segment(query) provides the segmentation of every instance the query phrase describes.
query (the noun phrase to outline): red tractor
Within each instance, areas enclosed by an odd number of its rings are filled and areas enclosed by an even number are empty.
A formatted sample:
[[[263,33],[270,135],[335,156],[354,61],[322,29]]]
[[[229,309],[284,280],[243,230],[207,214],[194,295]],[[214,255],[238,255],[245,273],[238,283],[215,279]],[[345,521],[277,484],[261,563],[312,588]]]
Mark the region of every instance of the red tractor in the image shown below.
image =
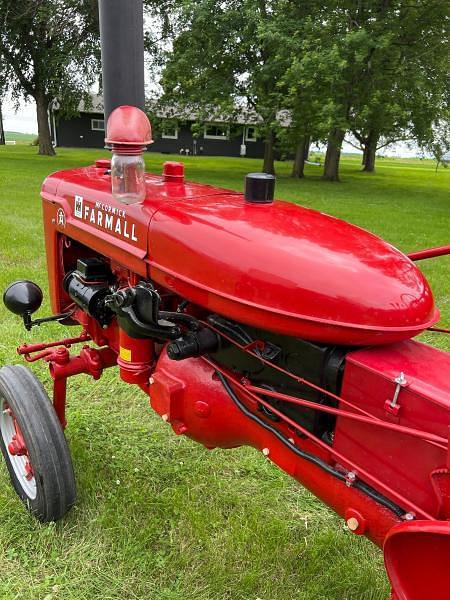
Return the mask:
[[[183,164],[167,161],[162,176],[143,173],[142,151],[152,138],[148,118],[137,108],[122,105],[109,116],[106,141],[112,145],[113,160],[99,160],[92,166],[51,174],[41,186],[50,294],[54,316],[32,320],[43,299],[38,285],[25,280],[12,283],[3,294],[6,307],[23,318],[26,329],[50,320],[81,327],[74,337],[40,344],[22,344],[17,351],[29,362],[46,360],[54,383],[52,403],[32,373],[23,366],[5,366],[0,370],[1,444],[14,487],[30,511],[42,522],[62,518],[75,501],[75,481],[64,433],[67,378],[84,372],[98,380],[105,368],[114,367],[123,381],[139,387],[150,399],[151,406],[177,435],[187,435],[210,449],[251,445],[306,487],[342,516],[352,533],[367,536],[383,549],[394,598],[413,600],[450,598],[450,460],[448,438],[450,422],[450,354],[411,339],[425,330],[449,332],[435,327],[439,317],[428,282],[413,261],[450,253],[450,246],[407,256],[374,235],[341,220],[274,198],[274,176],[259,173],[247,175],[244,194],[185,181]],[[82,344],[78,355],[70,351],[75,344]]]

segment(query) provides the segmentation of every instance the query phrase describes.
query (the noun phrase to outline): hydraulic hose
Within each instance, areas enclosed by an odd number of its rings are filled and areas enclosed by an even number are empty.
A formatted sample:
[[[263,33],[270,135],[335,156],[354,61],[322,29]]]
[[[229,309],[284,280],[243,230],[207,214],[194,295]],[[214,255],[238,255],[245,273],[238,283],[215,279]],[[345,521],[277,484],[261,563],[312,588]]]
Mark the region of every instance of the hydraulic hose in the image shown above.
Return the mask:
[[[307,452],[301,450],[292,443],[279,431],[247,408],[241,401],[223,374],[216,370],[215,373],[233,402],[241,412],[243,412],[246,416],[271,433],[281,442],[299,457],[312,463],[334,477],[344,482],[348,481],[345,474],[335,469],[319,458]],[[405,511],[396,504],[378,492],[369,485],[357,479],[352,485],[381,505],[390,510],[399,517],[404,517]]]

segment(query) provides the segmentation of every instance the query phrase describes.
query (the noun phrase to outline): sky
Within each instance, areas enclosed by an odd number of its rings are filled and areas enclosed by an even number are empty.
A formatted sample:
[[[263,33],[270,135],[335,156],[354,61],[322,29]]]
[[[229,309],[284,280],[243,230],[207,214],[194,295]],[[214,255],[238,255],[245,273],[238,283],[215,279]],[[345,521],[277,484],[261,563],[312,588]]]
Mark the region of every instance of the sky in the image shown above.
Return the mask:
[[[15,112],[14,105],[11,101],[6,100],[2,103],[3,121],[5,131],[12,131],[24,133],[30,133],[37,134],[36,108],[34,102],[27,103],[21,102],[18,112]]]
[[[21,102],[18,111],[15,111],[14,105],[11,101],[5,100],[2,106],[4,126],[5,131],[11,131],[37,134],[36,108],[34,102]],[[412,149],[403,143],[399,143],[384,149],[382,153],[389,156],[408,157],[413,157],[419,155],[419,149],[413,146]],[[359,153],[356,149],[344,142],[343,147],[343,152]]]

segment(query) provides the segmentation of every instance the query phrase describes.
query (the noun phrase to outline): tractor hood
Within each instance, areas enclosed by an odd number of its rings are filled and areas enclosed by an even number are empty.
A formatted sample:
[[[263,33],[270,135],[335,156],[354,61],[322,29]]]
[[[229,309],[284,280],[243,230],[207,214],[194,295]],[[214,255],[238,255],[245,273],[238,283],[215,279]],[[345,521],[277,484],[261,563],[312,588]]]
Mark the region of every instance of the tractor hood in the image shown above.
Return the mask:
[[[432,293],[425,278],[412,261],[394,247],[367,231],[331,216],[290,203],[279,201],[262,205],[248,204],[242,195],[225,195],[191,198],[163,205],[155,214],[150,223],[149,246],[150,273],[155,280],[196,303],[241,322],[278,332],[322,342],[355,345],[380,344],[413,337],[437,321],[440,313],[435,309]]]
[[[321,342],[348,345],[382,344],[411,338],[435,323],[439,317],[430,288],[424,276],[409,258],[389,244],[365,230],[320,212],[282,201],[265,204],[250,204],[241,194],[222,189],[151,175],[146,175],[146,200],[126,207],[112,198],[109,172],[104,161],[97,161],[96,166],[57,173],[48,178],[43,186],[48,262],[57,251],[57,238],[61,233],[86,245],[126,267],[204,308],[240,322],[276,332]]]

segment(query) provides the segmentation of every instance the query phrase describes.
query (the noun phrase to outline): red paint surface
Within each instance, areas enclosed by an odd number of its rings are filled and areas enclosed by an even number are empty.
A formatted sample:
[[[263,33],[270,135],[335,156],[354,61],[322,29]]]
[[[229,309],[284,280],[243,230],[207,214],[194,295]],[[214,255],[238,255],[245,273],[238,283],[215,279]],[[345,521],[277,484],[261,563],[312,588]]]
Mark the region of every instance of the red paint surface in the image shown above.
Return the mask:
[[[268,458],[310,490],[343,517],[350,508],[364,518],[365,534],[381,547],[387,533],[392,526],[401,520],[391,512],[378,504],[355,488],[349,487],[313,464],[296,456],[271,433],[249,419],[234,404],[219,381],[214,376],[214,369],[202,359],[189,359],[178,362],[171,361],[164,352],[158,362],[149,391],[152,406],[172,427],[176,434],[182,433],[209,448],[232,448],[244,445],[250,446],[258,450],[269,449]],[[335,464],[331,449],[326,451],[315,443],[297,436],[283,423],[276,427],[288,437],[294,438],[298,447],[323,459],[331,465]],[[196,404],[200,399],[209,405],[199,414]]]
[[[412,428],[419,428],[447,439],[450,420],[450,354],[412,340],[397,344],[360,350],[349,354],[346,361],[342,392],[342,396],[379,419]],[[438,516],[440,500],[434,491],[431,474],[434,469],[447,467],[447,451],[440,446],[423,440],[414,440],[398,431],[381,431],[376,427],[363,423],[352,422],[346,419],[338,419],[335,431],[334,448],[349,456],[358,457],[358,463],[372,474],[381,478],[393,489],[401,489],[410,500],[432,515]],[[408,383],[400,392],[398,398],[399,410],[396,418],[385,410],[384,402],[393,398],[396,385],[393,380],[403,371]]]
[[[445,246],[426,249],[424,250],[411,253],[407,254],[409,258],[414,261],[418,261],[426,259],[433,258],[450,254],[450,245]]]
[[[387,536],[384,547],[385,564],[393,588],[395,600],[447,600],[450,596],[450,523],[442,521],[414,521],[400,524],[392,529]]]
[[[180,434],[185,434],[209,448],[248,445],[255,448],[313,492],[341,516],[358,518],[358,529],[381,547],[386,538],[386,563],[396,597],[414,600],[424,597],[409,591],[402,565],[409,545],[414,551],[404,562],[417,570],[421,559],[433,574],[433,540],[443,555],[448,551],[447,530],[434,530],[433,518],[450,518],[449,456],[442,440],[448,437],[450,398],[450,355],[407,340],[437,321],[439,315],[426,280],[410,259],[379,238],[345,222],[299,206],[278,201],[266,206],[247,205],[240,193],[184,182],[181,168],[175,163],[166,164],[164,177],[146,175],[147,195],[145,202],[125,207],[112,198],[106,162],[95,166],[57,173],[46,179],[42,191],[51,301],[54,312],[62,312],[71,302],[62,288],[62,280],[78,252],[97,253],[108,258],[118,286],[136,285],[140,278],[151,278],[164,295],[170,291],[198,306],[192,309],[202,317],[201,307],[238,321],[288,335],[348,345],[371,345],[375,347],[350,352],[344,371],[343,396],[337,411],[333,446],[303,433],[286,418],[275,425],[280,433],[293,439],[298,448],[323,460],[335,470],[354,471],[356,477],[397,503],[404,511],[417,507],[417,515],[428,518],[429,531],[404,529],[395,513],[353,486],[351,480],[344,482],[297,454],[238,409],[215,376],[214,367],[201,358],[172,362],[150,340],[132,340],[113,322],[105,329],[78,309],[74,317],[97,345],[109,347],[99,354],[87,349],[60,365],[52,350],[51,371],[60,389],[54,388],[59,416],[64,420],[65,378],[82,372],[98,377],[103,369],[118,362],[122,379],[134,383],[150,395],[152,407]],[[98,210],[113,212],[122,220],[119,233],[89,217]],[[250,383],[235,382],[235,390],[254,413],[259,409]],[[392,400],[399,372],[404,372],[409,385],[399,391],[399,410],[386,411],[386,401]],[[75,215],[75,196],[82,196],[86,218]],[[397,426],[384,429],[366,421],[370,417]],[[363,414],[365,418],[357,420],[346,417],[339,410]],[[444,574],[439,573],[435,580],[449,588]],[[72,239],[83,245],[72,249]],[[428,442],[420,437],[426,431]]]
[[[146,176],[147,196],[144,203],[125,207],[111,199],[109,175],[92,167],[58,173],[47,179],[43,188],[45,225],[53,308],[61,305],[58,265],[52,264],[58,254],[55,231],[62,231],[143,276],[149,275],[156,282],[199,305],[250,325],[263,325],[269,330],[325,342],[358,345],[387,343],[412,337],[436,322],[440,314],[435,308],[431,291],[423,275],[405,255],[372,234],[338,219],[293,204],[277,201],[270,205],[256,206],[245,203],[242,195],[206,186],[166,181],[162,177]],[[74,195],[82,195],[85,206],[94,207],[96,202],[125,211],[129,235],[133,226],[138,241],[127,240],[120,234],[74,216]],[[65,228],[55,227],[57,207],[62,207],[66,215]]]

